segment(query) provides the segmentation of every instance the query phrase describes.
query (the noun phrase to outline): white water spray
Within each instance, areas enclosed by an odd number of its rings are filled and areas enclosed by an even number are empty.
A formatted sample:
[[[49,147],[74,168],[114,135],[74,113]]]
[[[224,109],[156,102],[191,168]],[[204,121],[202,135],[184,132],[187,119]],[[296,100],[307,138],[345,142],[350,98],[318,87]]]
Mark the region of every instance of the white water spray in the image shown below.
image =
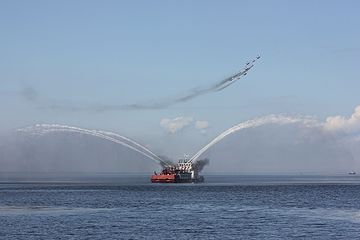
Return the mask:
[[[142,145],[131,139],[123,136],[116,133],[98,130],[92,130],[69,126],[54,124],[36,124],[36,125],[20,129],[17,131],[42,135],[54,132],[71,132],[89,135],[113,142],[122,145],[139,153],[153,160],[157,163],[164,167],[171,166],[171,163],[164,160]],[[195,163],[203,153],[204,153],[211,147],[216,144],[229,135],[233,133],[244,129],[253,128],[268,124],[291,124],[300,123],[308,127],[312,127],[321,125],[314,118],[308,117],[297,117],[282,115],[270,115],[253,119],[236,125],[225,131],[215,138],[196,153],[189,161]]]
[[[170,165],[154,153],[145,147],[135,141],[128,138],[115,133],[96,130],[92,130],[75,127],[63,125],[53,124],[36,124],[36,125],[20,129],[17,130],[20,132],[24,132],[34,134],[42,135],[53,132],[71,132],[88,135],[96,137],[116,143],[122,145],[139,153],[153,160],[162,166],[166,166]]]
[[[190,159],[191,162],[195,162],[199,157],[211,147],[220,141],[227,136],[233,133],[243,129],[252,128],[260,126],[267,124],[286,124],[301,123],[305,126],[315,126],[319,124],[313,118],[307,117],[294,117],[282,115],[270,115],[262,117],[249,120],[234,126],[227,130],[222,133],[215,138],[201,149],[192,157]]]

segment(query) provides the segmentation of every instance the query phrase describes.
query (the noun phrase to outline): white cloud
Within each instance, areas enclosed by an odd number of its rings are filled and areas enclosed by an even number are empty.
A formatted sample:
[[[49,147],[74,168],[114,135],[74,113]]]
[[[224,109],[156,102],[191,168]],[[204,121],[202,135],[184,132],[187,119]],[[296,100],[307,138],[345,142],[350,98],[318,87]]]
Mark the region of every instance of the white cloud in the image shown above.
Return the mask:
[[[351,132],[355,131],[360,130],[360,105],[355,108],[354,113],[349,117],[351,118],[347,118],[343,116],[331,116],[327,118],[325,123],[324,124],[324,128],[325,130],[334,131],[343,130],[341,131]]]
[[[195,128],[201,130],[201,129],[205,129],[209,127],[209,123],[206,121],[196,121],[195,126]]]
[[[172,134],[173,134],[179,131],[190,124],[192,121],[193,123],[193,118],[191,117],[184,117],[180,116],[182,117],[177,117],[173,119],[163,118],[160,122],[160,126],[168,132]]]
[[[206,129],[209,127],[209,123],[206,121],[196,121],[195,124],[195,128],[201,131],[201,133],[206,133]]]

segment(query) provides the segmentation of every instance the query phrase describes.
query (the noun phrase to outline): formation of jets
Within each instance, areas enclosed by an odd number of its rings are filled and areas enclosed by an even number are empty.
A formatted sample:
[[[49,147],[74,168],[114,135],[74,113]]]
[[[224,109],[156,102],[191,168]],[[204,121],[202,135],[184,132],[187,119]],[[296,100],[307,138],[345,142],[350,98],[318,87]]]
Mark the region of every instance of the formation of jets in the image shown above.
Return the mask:
[[[232,76],[224,80],[217,85],[217,89],[215,90],[219,91],[227,87],[232,84],[236,81],[240,79],[241,76],[243,76],[247,75],[248,71],[253,67],[255,62],[259,59],[260,59],[260,55],[259,55],[254,59],[252,60],[247,62],[244,68],[244,69]]]

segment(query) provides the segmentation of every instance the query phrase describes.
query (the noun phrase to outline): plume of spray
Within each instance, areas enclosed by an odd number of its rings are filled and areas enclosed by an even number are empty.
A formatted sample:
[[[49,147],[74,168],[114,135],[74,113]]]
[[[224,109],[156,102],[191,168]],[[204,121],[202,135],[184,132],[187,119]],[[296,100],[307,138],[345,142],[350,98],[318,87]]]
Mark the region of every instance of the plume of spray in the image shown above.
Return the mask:
[[[118,134],[112,132],[108,132],[97,130],[92,130],[75,127],[63,125],[53,124],[36,124],[36,125],[20,129],[18,129],[18,132],[28,133],[36,135],[42,135],[51,133],[56,132],[70,132],[89,135],[113,142],[114,143],[122,145],[139,153],[161,165],[163,167],[171,166],[172,163],[165,161],[150,150],[138,143],[133,140]]]
[[[280,114],[281,115],[270,115],[246,121],[234,126],[223,132],[202,148],[192,157],[191,156],[190,161],[196,163],[198,160],[197,159],[211,147],[216,144],[229,135],[241,130],[251,128],[258,127],[267,124],[290,124],[301,123],[305,126],[315,126],[319,125],[316,120],[310,117],[296,117],[288,116]]]

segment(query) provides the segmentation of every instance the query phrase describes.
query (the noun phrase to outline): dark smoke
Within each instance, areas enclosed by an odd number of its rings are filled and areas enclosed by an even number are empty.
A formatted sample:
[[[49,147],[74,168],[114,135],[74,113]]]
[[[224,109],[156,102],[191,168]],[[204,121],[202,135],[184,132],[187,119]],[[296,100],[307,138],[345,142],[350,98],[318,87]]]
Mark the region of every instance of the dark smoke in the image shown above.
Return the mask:
[[[193,163],[193,168],[199,172],[202,171],[202,170],[205,166],[209,164],[209,160],[210,159],[206,158],[204,159],[203,159],[195,161],[194,165]]]

